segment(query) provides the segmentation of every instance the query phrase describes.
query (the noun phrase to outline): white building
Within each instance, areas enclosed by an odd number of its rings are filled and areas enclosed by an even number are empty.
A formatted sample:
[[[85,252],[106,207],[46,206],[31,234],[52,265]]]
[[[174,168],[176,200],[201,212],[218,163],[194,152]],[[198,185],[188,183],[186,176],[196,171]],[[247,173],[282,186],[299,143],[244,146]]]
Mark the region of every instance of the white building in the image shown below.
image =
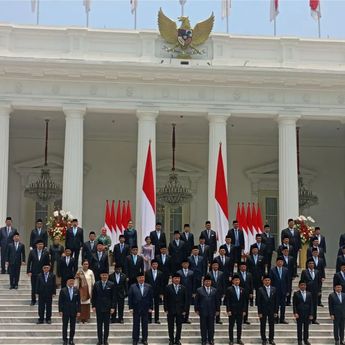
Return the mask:
[[[193,201],[174,214],[164,211],[165,230],[170,232],[185,222],[190,222],[194,233],[199,234],[206,219],[214,220],[212,200],[218,143],[222,142],[226,153],[231,220],[235,217],[237,202],[259,202],[265,216],[277,231],[286,225],[287,218],[298,216],[296,126],[301,127],[301,172],[307,184],[319,198],[319,204],[306,212],[314,217],[328,239],[328,256],[333,259],[345,221],[345,154],[344,141],[345,101],[345,41],[301,39],[297,38],[237,37],[222,34],[212,35],[205,46],[205,56],[194,58],[186,65],[177,59],[171,59],[163,48],[165,44],[156,31],[120,31],[10,25],[0,25],[0,221],[10,214],[26,241],[40,209],[33,201],[24,197],[24,188],[40,174],[44,150],[44,118],[51,118],[48,162],[55,179],[63,185],[62,207],[78,217],[87,231],[98,230],[104,221],[105,199],[131,200],[135,212],[136,196],[141,187],[136,178],[143,174],[148,139],[152,140],[158,187],[165,183],[171,167],[171,123],[177,123],[177,168],[181,180],[193,190]]]

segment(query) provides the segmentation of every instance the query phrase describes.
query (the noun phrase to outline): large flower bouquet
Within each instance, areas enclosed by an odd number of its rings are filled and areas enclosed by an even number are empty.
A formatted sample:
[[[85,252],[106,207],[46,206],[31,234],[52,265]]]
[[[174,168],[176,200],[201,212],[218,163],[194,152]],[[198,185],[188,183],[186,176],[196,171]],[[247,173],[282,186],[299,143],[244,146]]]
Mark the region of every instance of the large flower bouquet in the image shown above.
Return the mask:
[[[47,225],[48,229],[48,233],[52,241],[55,237],[59,237],[60,241],[66,240],[65,239],[67,228],[71,227],[71,222],[73,218],[74,218],[70,212],[66,212],[63,210],[58,210],[60,211],[55,211],[53,212],[53,216],[49,218]]]
[[[294,220],[296,228],[299,232],[302,244],[309,244],[314,235],[314,226],[311,226],[310,223],[315,223],[314,219],[310,216],[306,217],[302,215],[301,215]]]

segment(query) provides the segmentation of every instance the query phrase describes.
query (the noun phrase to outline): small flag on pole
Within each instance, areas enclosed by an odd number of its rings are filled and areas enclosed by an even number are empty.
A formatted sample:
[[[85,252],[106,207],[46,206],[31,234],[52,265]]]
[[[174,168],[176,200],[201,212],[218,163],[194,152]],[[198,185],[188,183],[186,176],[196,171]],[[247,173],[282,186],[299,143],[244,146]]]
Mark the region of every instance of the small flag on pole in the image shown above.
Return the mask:
[[[31,9],[33,13],[36,11],[36,2],[38,1],[34,0],[31,0]]]
[[[274,21],[278,15],[279,13],[279,8],[278,10],[279,4],[278,0],[271,0],[270,5],[270,21]]]
[[[137,8],[138,2],[137,0],[130,0],[131,12],[133,14],[135,13]]]
[[[126,229],[128,224],[127,217],[127,210],[126,203],[127,202],[123,201],[122,212],[122,232]]]
[[[321,18],[320,1],[321,0],[310,0],[309,5],[310,3],[311,15],[316,21],[320,19]]]
[[[107,199],[106,203],[105,218],[104,228],[105,227],[107,235],[113,240],[112,229],[111,219],[111,215],[109,207],[109,203]]]
[[[90,12],[91,8],[91,0],[83,0],[83,6],[85,7],[85,11],[86,13]]]
[[[128,223],[131,219],[132,221],[132,216],[131,212],[132,214],[131,210],[130,201],[128,201],[127,204],[127,213],[126,211],[127,217],[127,221],[126,227],[127,229]]]
[[[118,202],[116,216],[116,231],[119,236],[122,232],[122,221],[121,208],[121,204],[120,199]]]
[[[222,0],[221,16],[222,18],[223,19],[229,16],[231,5],[231,0]]]
[[[114,244],[118,243],[118,238],[116,230],[115,210],[115,203],[113,199],[112,202],[110,217],[110,221],[112,233],[112,245],[116,245]]]
[[[245,206],[243,202],[242,201],[241,214],[241,219],[240,223],[242,224],[242,228],[244,236],[245,243],[245,247],[244,252],[248,254],[250,246],[249,241],[249,234],[247,224],[247,222],[245,210]]]

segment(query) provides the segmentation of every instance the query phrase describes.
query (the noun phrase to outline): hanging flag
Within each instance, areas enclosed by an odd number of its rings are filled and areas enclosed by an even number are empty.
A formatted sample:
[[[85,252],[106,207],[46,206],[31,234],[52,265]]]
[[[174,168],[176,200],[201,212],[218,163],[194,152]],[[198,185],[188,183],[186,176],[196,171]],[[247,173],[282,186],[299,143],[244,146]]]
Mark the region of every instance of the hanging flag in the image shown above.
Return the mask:
[[[149,235],[152,230],[155,229],[155,223],[156,219],[155,210],[156,203],[155,198],[155,187],[153,171],[151,149],[151,143],[150,141],[148,148],[144,174],[142,187],[141,210],[141,227],[142,239]]]
[[[275,20],[279,13],[279,8],[278,10],[279,4],[278,0],[270,0],[270,21],[271,21]]]
[[[321,18],[320,1],[321,0],[310,0],[309,5],[310,3],[311,15],[315,20],[319,20]]]
[[[134,14],[136,11],[138,3],[137,0],[130,0],[131,13]]]
[[[228,232],[229,228],[229,222],[228,201],[227,186],[224,168],[222,153],[222,145],[220,142],[219,146],[217,168],[216,172],[215,191],[215,199],[216,217],[215,222],[217,234],[219,241],[223,243]]]
[[[83,0],[83,6],[85,7],[85,11],[86,13],[90,12],[91,8],[91,0]]]
[[[246,254],[249,253],[250,246],[249,243],[249,239],[247,223],[245,209],[244,203],[242,201],[241,214],[241,220],[242,228],[244,236],[245,246],[244,251]]]
[[[127,210],[126,212],[127,216],[127,220],[126,229],[128,225],[128,222],[132,220],[132,216],[131,211],[130,201],[128,199],[127,206]]]
[[[247,208],[247,212],[246,217],[248,233],[248,242],[249,248],[255,242],[255,238],[253,232],[252,218],[251,211],[250,203],[248,203]]]
[[[229,17],[231,5],[231,0],[222,0],[221,15],[222,19],[223,19],[227,17]]]
[[[236,214],[236,220],[237,220],[239,224],[239,228],[242,229],[242,221],[241,216],[240,203],[238,202]]]
[[[113,240],[112,227],[111,218],[111,214],[109,206],[109,204],[108,200],[106,200],[106,204],[105,217],[104,227],[106,230],[107,235]]]
[[[37,10],[36,9],[37,0],[31,0],[31,9],[33,13]]]
[[[112,202],[110,216],[110,224],[112,236],[111,235],[112,242],[112,246],[118,243],[118,238],[116,230],[115,210],[115,203],[113,199]]]
[[[258,227],[260,231],[260,233],[263,233],[264,229],[264,227],[261,211],[259,204],[257,206],[257,221]]]
[[[122,212],[122,232],[126,229],[128,224],[127,217],[127,210],[126,203],[127,202],[123,201]]]
[[[252,213],[251,211],[252,218],[252,222],[253,236],[255,240],[256,238],[256,234],[258,234],[259,233],[257,221],[257,214],[255,206],[255,203],[253,203],[252,206]]]
[[[122,232],[122,221],[121,208],[121,204],[120,199],[118,202],[116,216],[116,231],[119,236]]]

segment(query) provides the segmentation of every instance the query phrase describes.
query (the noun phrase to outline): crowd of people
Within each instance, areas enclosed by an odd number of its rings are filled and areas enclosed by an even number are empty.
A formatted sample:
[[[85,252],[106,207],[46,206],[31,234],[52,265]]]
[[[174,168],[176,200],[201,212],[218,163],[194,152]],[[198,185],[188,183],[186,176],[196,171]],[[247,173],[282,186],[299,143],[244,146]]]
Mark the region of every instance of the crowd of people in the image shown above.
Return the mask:
[[[91,230],[88,240],[84,242],[84,230],[78,226],[78,220],[74,219],[70,228],[66,232],[65,245],[60,245],[60,238],[55,238],[52,244],[48,247],[48,235],[40,218],[30,235],[30,252],[26,263],[24,244],[20,242],[19,232],[12,227],[12,219],[7,217],[5,227],[0,229],[1,258],[1,274],[9,273],[10,289],[18,289],[21,265],[26,264],[27,273],[31,280],[31,305],[38,303],[38,324],[51,323],[53,297],[59,287],[58,308],[62,321],[62,332],[63,344],[74,344],[76,322],[89,322],[91,310],[96,314],[98,345],[107,345],[110,323],[124,323],[124,311],[126,298],[133,317],[132,341],[134,345],[140,341],[146,345],[148,341],[148,323],[160,324],[160,304],[166,314],[168,326],[169,345],[180,345],[183,323],[191,323],[190,314],[192,307],[200,320],[201,345],[214,344],[215,324],[222,324],[221,305],[225,305],[228,322],[229,345],[242,343],[242,324],[250,324],[248,317],[249,306],[256,306],[260,324],[260,333],[262,344],[274,344],[275,323],[287,324],[285,313],[286,306],[292,305],[293,313],[297,326],[297,343],[309,345],[309,323],[317,324],[317,309],[322,306],[322,284],[325,279],[326,254],[326,240],[316,226],[307,254],[307,261],[299,277],[297,273],[297,261],[301,246],[301,238],[293,219],[289,219],[287,228],[280,232],[279,244],[269,225],[265,225],[264,232],[256,234],[256,242],[251,245],[249,253],[245,253],[244,235],[235,219],[222,245],[217,246],[218,238],[209,221],[205,221],[205,229],[196,237],[191,231],[189,224],[185,224],[182,231],[175,230],[172,241],[168,242],[161,223],[157,222],[156,227],[145,239],[145,244],[139,250],[136,231],[131,220],[117,244],[113,245],[104,228],[98,236]],[[333,280],[334,290],[328,297],[329,312],[334,326],[334,339],[336,345],[344,344],[345,300],[345,233],[340,238],[336,269]],[[292,281],[299,278],[298,291],[292,291]],[[274,252],[278,253],[276,259],[272,260]],[[237,331],[235,340],[234,335],[235,323]],[[268,323],[268,338],[265,332]]]

